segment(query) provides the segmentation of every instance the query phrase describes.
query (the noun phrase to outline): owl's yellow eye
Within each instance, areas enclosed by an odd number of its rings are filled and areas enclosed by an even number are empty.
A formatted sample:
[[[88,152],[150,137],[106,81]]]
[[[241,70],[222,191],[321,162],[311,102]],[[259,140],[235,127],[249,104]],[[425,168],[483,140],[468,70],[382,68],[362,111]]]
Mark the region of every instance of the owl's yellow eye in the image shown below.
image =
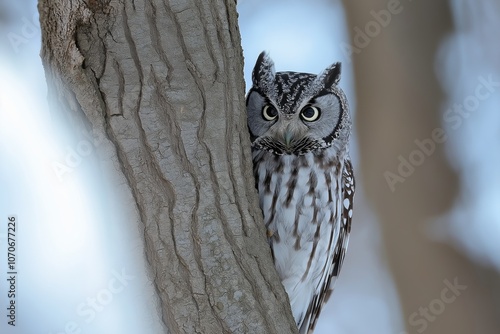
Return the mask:
[[[303,120],[308,122],[312,122],[317,120],[320,116],[321,113],[319,108],[311,106],[307,106],[301,111],[300,115]]]
[[[263,118],[268,121],[272,121],[276,119],[278,115],[278,113],[275,107],[271,105],[266,105],[263,107],[262,114]]]

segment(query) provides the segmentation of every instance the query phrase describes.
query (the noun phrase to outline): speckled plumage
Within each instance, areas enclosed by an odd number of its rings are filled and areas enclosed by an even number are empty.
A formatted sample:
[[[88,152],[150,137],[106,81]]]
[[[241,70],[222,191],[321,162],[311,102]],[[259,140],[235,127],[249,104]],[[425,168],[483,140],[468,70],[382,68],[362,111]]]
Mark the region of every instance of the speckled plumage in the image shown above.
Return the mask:
[[[354,178],[348,152],[348,143],[351,125],[347,101],[343,92],[337,85],[340,78],[340,63],[334,64],[318,75],[292,72],[275,72],[273,61],[263,52],[258,59],[253,72],[253,86],[247,96],[248,127],[251,136],[255,179],[276,268],[290,300],[292,311],[301,334],[312,333],[322,306],[332,291],[334,282],[339,273],[347,247],[352,215],[352,205],[354,193]]]

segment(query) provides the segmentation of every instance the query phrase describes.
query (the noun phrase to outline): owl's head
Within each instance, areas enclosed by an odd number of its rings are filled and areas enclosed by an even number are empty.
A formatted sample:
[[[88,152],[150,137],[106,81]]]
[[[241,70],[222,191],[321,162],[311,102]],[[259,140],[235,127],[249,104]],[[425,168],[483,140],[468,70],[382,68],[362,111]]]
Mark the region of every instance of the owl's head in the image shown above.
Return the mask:
[[[248,93],[246,101],[248,120],[248,125],[253,147],[259,149],[267,150],[279,155],[286,154],[300,155],[312,151],[321,150],[333,146],[340,150],[344,149],[349,139],[351,124],[348,108],[347,101],[343,92],[337,85],[340,79],[340,63],[335,63],[318,75],[294,72],[275,72],[273,60],[263,51],[258,58],[252,74],[253,85]]]

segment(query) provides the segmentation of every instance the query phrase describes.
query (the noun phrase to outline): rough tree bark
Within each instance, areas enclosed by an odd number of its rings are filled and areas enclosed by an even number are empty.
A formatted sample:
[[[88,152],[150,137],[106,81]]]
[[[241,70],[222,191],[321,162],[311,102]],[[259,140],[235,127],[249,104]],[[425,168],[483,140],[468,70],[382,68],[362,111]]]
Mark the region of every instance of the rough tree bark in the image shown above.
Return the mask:
[[[234,0],[215,0],[210,2],[153,0],[146,1],[40,0],[39,7],[42,35],[42,58],[53,103],[52,107],[68,119],[68,126],[85,127],[95,134],[102,133],[104,139],[99,147],[101,158],[115,165],[117,179],[123,181],[122,187],[135,211],[144,232],[146,255],[159,297],[162,318],[171,333],[297,333],[284,290],[275,272],[261,222],[251,169],[251,161],[244,109],[243,61]]]

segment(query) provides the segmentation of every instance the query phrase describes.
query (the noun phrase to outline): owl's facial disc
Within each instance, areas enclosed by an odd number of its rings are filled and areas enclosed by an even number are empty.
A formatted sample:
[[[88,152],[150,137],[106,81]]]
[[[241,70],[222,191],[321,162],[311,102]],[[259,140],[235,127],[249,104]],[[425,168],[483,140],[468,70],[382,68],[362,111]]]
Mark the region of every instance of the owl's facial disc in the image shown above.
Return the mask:
[[[340,78],[340,63],[333,64],[319,75],[295,72],[275,72],[273,61],[263,52],[257,60],[252,76],[253,86],[248,93],[246,102],[247,106],[248,125],[253,147],[270,151],[276,154],[304,154],[311,151],[331,147],[338,138],[340,133],[349,132],[347,115],[344,119],[342,110],[346,107],[344,95],[336,86]]]
[[[254,147],[267,150],[279,155],[284,154],[303,154],[313,149],[319,148],[320,145],[318,141],[311,137],[310,129],[307,123],[312,123],[320,119],[321,112],[319,107],[306,106],[302,112],[298,113],[285,113],[270,101],[257,92],[252,92],[247,102],[249,107],[249,128]]]

